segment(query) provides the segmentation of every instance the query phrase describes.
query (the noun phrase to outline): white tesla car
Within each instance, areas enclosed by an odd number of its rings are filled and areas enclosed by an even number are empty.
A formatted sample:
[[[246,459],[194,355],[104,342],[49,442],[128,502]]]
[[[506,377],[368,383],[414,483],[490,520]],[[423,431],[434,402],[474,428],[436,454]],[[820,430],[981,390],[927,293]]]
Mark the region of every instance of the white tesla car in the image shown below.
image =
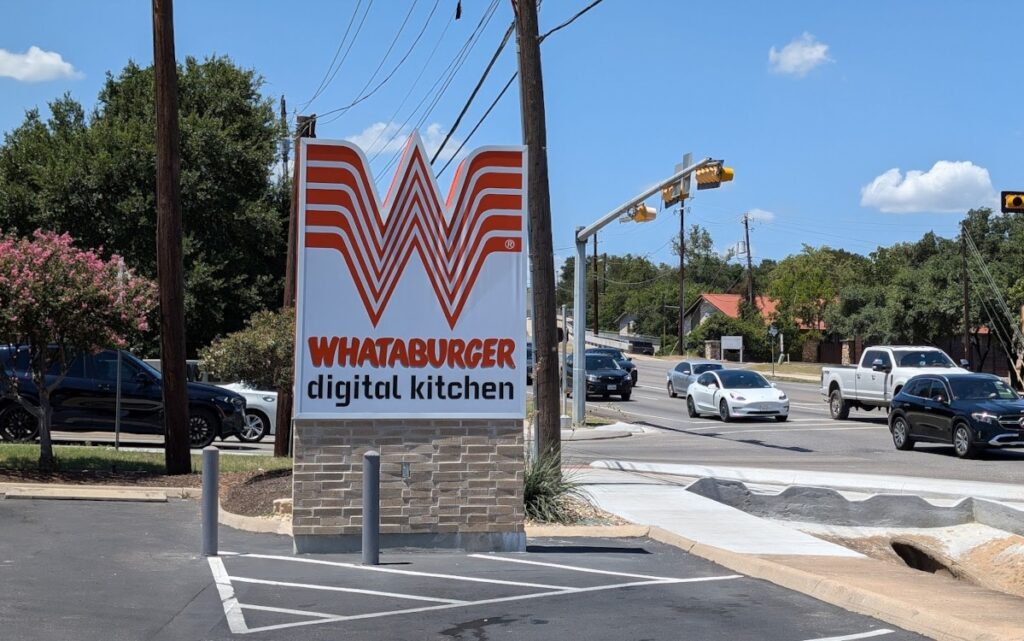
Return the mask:
[[[786,394],[767,381],[761,374],[752,371],[733,369],[723,369],[703,373],[688,388],[687,408],[689,417],[697,417],[703,414],[716,414],[725,422],[741,417],[773,417],[777,421],[782,422],[788,419],[790,404]]]
[[[238,434],[239,440],[246,442],[260,442],[265,436],[274,434],[277,408],[277,391],[258,390],[239,383],[219,384],[223,388],[236,392],[244,397],[246,402],[245,424]]]

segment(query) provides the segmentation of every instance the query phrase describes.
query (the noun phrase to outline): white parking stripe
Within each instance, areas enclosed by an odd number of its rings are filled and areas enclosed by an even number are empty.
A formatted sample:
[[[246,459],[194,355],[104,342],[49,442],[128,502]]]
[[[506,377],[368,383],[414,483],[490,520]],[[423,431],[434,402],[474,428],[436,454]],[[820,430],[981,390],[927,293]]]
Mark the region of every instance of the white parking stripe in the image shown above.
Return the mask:
[[[803,432],[826,431],[846,431],[869,430],[883,429],[888,430],[888,427],[884,425],[874,425],[872,426],[842,427],[824,427],[788,428],[758,429],[736,430],[722,433],[725,435],[748,433],[763,433],[786,432]]]
[[[230,576],[229,579],[237,582],[285,587],[290,587],[339,592],[362,594],[402,599],[461,605],[468,602],[462,600],[446,599],[399,593],[395,593],[335,586],[287,582],[283,582],[246,577]]]
[[[726,580],[744,578],[740,575],[725,575],[721,576],[686,579],[662,579],[650,581],[643,581],[579,588],[570,588],[565,590],[540,592],[532,594],[482,600],[456,604],[424,607],[337,617],[274,625],[248,629],[247,632],[261,632],[287,628],[353,620],[379,618],[405,614],[444,610],[462,607],[520,601],[572,594],[603,591],[631,587]]]
[[[491,584],[558,590],[569,589],[570,586],[565,586],[482,578],[448,574],[422,572],[356,564],[315,559],[290,557],[286,556],[258,554],[244,554],[244,558],[253,558],[323,565],[366,571],[421,577],[446,579]]]
[[[209,557],[208,561],[222,604],[229,628],[233,634],[243,634],[249,632],[228,574],[221,558],[217,557]]]
[[[890,629],[881,629],[868,632],[850,635],[822,638],[807,640],[808,641],[848,641],[885,635],[893,633],[894,631]]]
[[[470,558],[477,558],[486,560],[497,561],[555,568],[588,573],[663,581],[674,581],[678,579],[648,575],[618,572],[573,566],[514,558],[507,557],[490,554],[469,554]]]
[[[306,616],[320,618],[328,618],[332,619],[338,616],[337,614],[327,613],[305,610],[283,608],[250,604],[241,604],[240,607],[244,610],[254,610],[288,614],[299,616]]]

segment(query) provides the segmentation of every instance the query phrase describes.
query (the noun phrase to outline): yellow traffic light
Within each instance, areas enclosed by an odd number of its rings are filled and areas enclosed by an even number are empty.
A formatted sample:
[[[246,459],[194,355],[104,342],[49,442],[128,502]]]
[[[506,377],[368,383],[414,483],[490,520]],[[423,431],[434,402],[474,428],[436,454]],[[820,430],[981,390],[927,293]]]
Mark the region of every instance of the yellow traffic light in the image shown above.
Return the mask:
[[[638,223],[649,222],[655,220],[658,212],[652,207],[645,204],[640,204],[633,209],[631,217],[632,221]]]
[[[1002,194],[1001,204],[1002,203],[1001,209],[1002,213],[1024,213],[1024,192],[1015,192],[1003,191]]]
[[[716,188],[720,186],[722,182],[727,182],[733,180],[734,176],[734,170],[730,167],[726,167],[720,161],[713,164],[707,165],[698,169],[695,173],[698,190]]]

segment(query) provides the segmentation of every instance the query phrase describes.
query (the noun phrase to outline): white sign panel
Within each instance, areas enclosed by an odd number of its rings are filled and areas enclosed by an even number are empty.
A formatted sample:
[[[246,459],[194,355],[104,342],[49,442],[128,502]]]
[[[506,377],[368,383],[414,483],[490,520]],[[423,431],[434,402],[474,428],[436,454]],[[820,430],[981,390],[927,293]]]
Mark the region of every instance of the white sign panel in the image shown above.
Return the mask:
[[[743,350],[743,336],[721,336],[721,350]]]
[[[525,152],[521,147],[478,148],[461,163],[447,198],[443,200],[418,134],[408,142],[387,196],[380,200],[364,153],[350,142],[303,138],[299,159],[299,223],[295,408],[298,418],[523,418],[525,414],[526,291]]]

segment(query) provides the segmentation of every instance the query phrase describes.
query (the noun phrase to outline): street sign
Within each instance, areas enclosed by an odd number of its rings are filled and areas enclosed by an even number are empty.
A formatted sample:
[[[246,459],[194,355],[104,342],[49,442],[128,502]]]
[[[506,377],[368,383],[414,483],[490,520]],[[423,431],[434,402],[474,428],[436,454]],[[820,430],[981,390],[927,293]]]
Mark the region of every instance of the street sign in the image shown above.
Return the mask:
[[[777,336],[779,332],[779,331],[776,326],[772,325],[771,325],[768,330],[769,335],[773,338]]]
[[[412,134],[386,198],[380,200],[364,153],[351,142],[303,138],[299,152],[299,236],[295,397],[297,418],[338,419],[369,418],[524,418],[526,365],[525,150],[521,147],[486,147],[475,150],[460,165],[447,198],[443,200],[418,133]]]

